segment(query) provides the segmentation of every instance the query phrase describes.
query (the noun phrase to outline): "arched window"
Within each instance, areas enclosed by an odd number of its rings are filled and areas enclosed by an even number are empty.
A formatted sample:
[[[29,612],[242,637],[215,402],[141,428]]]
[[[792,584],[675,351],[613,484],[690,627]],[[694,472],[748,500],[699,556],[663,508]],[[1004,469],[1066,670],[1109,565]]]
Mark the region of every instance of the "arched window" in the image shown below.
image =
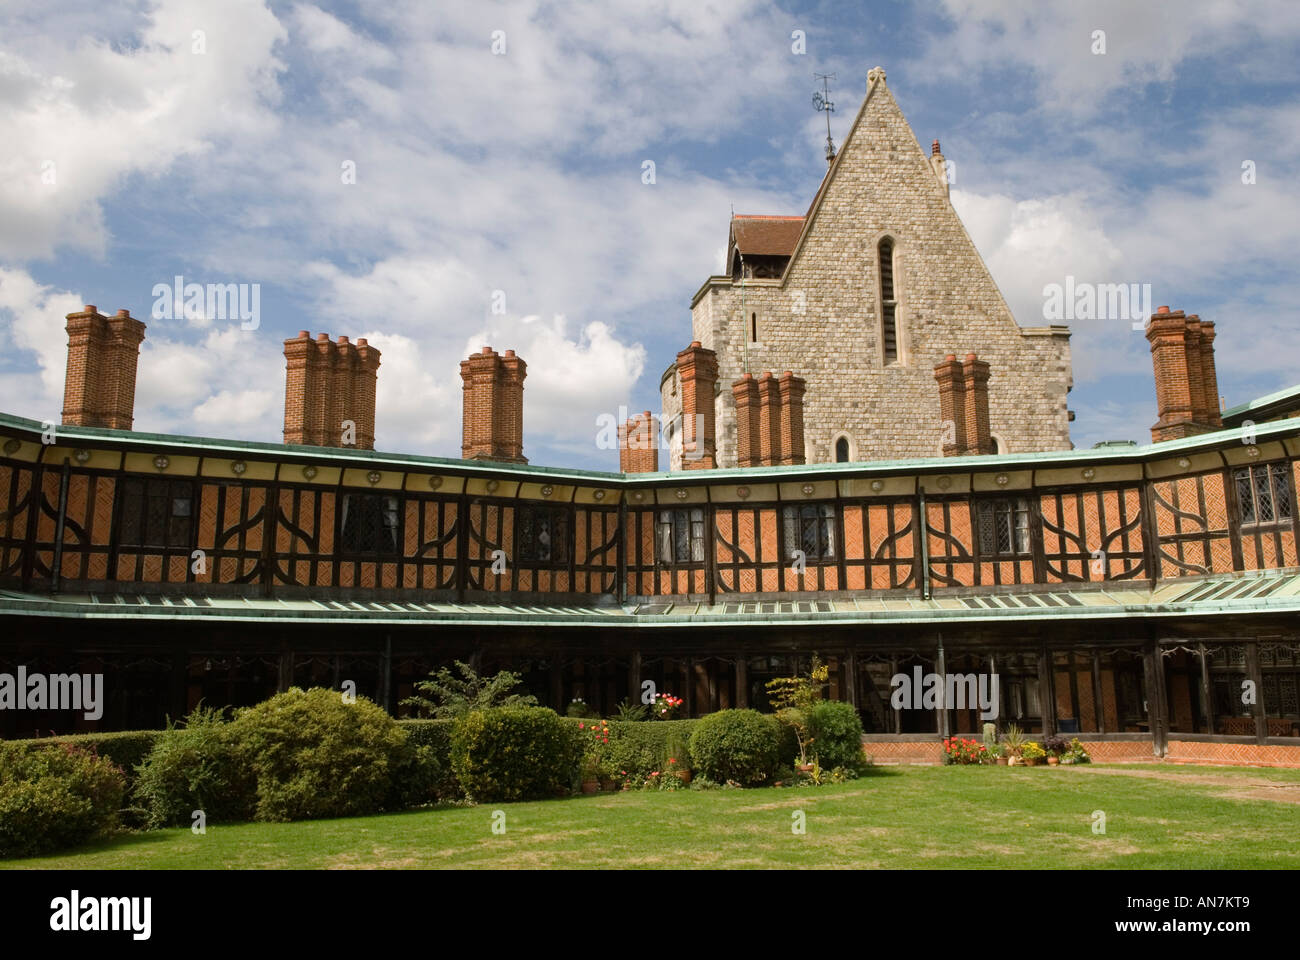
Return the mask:
[[[849,462],[850,456],[850,451],[849,442],[847,437],[841,437],[836,441],[835,448],[835,462],[840,463]]]
[[[880,241],[878,248],[879,257],[880,291],[882,314],[881,336],[883,363],[888,364],[898,361],[896,321],[897,305],[894,277],[894,244],[890,238],[885,238]]]

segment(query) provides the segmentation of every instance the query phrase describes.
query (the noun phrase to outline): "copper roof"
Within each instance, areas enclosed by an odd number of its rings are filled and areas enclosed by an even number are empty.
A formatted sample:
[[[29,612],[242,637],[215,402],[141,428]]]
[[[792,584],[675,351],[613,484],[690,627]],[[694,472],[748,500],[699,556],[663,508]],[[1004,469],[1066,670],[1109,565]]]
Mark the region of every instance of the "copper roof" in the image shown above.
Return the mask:
[[[743,255],[774,256],[791,256],[804,226],[805,218],[801,216],[787,216],[735,215],[732,221],[732,246],[739,248]]]

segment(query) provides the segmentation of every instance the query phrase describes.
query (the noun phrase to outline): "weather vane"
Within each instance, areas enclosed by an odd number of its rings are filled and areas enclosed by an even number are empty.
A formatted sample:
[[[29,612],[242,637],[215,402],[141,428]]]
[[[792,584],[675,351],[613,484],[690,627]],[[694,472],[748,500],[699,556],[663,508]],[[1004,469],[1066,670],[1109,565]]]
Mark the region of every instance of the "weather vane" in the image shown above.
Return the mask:
[[[826,148],[826,157],[828,164],[835,158],[835,148],[831,137],[830,122],[830,115],[834,109],[834,104],[829,98],[829,81],[834,80],[836,75],[829,75],[815,74],[816,79],[822,80],[823,89],[814,92],[812,100],[815,109],[826,114],[827,133]]]

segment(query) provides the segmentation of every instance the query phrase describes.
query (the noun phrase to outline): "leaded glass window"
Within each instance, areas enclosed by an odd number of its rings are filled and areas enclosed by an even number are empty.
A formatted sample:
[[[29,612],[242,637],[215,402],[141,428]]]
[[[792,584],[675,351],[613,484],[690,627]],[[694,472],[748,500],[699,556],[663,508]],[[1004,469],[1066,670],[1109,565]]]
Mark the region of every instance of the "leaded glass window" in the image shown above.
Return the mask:
[[[1008,556],[1022,556],[1031,553],[1028,502],[1025,498],[1009,498],[1005,499],[979,501],[977,508],[977,519],[980,554],[985,557]]]
[[[193,526],[193,485],[190,480],[151,478],[126,478],[121,485],[120,515],[118,541],[121,546],[165,549],[170,548],[187,548],[191,545]]]
[[[1234,471],[1234,480],[1243,524],[1262,524],[1287,521],[1292,518],[1291,492],[1285,462],[1241,467]]]
[[[783,518],[785,547],[788,557],[792,557],[795,550],[801,550],[806,561],[835,560],[835,534],[834,509],[832,505],[807,504],[798,506],[791,506],[783,508]]]
[[[371,493],[343,494],[341,500],[339,542],[341,553],[379,557],[394,557],[400,555],[399,536],[399,502],[397,497]]]
[[[518,508],[516,515],[516,551],[520,562],[568,564],[571,521],[568,507],[524,504]]]
[[[704,559],[704,511],[699,508],[660,510],[657,523],[656,554],[659,564],[678,564],[702,563]]]

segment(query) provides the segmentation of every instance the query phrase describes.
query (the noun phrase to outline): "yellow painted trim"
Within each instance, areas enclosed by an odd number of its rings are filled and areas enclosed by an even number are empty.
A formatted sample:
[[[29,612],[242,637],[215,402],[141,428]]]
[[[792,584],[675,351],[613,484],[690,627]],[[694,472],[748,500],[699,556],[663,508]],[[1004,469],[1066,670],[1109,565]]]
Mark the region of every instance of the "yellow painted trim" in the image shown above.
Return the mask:
[[[254,460],[243,460],[245,472],[237,474],[231,466],[241,458],[221,457],[204,457],[201,466],[199,475],[216,479],[256,481],[273,481],[276,475],[277,464],[273,462]]]
[[[160,470],[153,461],[160,453],[126,453],[124,460],[123,469],[129,472],[174,476],[197,476],[200,458],[196,456],[180,456],[164,453],[160,455],[167,457],[168,465]]]
[[[122,466],[122,452],[69,445],[52,445],[30,444],[38,450],[38,455],[43,463],[53,465],[61,465],[66,457],[73,468],[118,470]],[[79,462],[75,455],[77,449],[85,449],[91,456],[84,462]],[[156,468],[150,468],[156,473]]]
[[[1142,481],[1142,464],[1126,464],[1106,466],[1088,466],[1042,470],[1035,472],[1035,485],[1042,487],[1084,484],[1097,484]],[[1092,471],[1090,476],[1084,477],[1085,471]]]
[[[571,501],[575,487],[571,485],[526,482],[519,484],[518,497],[523,499],[536,500],[551,503],[567,503]],[[542,488],[549,485],[552,489],[549,496],[542,494]]]
[[[690,487],[682,485],[658,488],[653,492],[658,504],[666,506],[700,504],[707,502],[708,488],[701,486]],[[686,492],[684,497],[677,497],[678,490]]]
[[[712,502],[719,503],[771,502],[778,499],[778,485],[774,483],[756,484],[736,483],[732,483],[716,485],[709,488],[709,495]],[[738,494],[737,489],[748,487],[748,496],[742,497]]]
[[[516,496],[520,485],[520,481],[509,481],[492,478],[471,477],[466,479],[466,493],[471,496],[502,498],[512,498]],[[491,491],[488,488],[490,484],[497,484]]]
[[[926,492],[930,496],[944,496],[971,492],[971,476],[967,473],[954,473],[932,476],[918,477],[918,483]],[[940,482],[947,477],[947,487]]]
[[[975,474],[973,478],[973,490],[977,492],[996,492],[1006,490],[1027,490],[1033,485],[1033,473],[1030,469],[1023,471],[1003,471]],[[1006,476],[1006,484],[999,484],[997,480],[999,476]]]
[[[1286,454],[1282,443],[1277,441],[1271,441],[1252,446],[1242,445],[1226,448],[1222,452],[1227,462],[1233,466],[1252,463],[1260,463],[1283,458]],[[1256,455],[1251,455],[1252,448],[1258,451]]]
[[[916,494],[917,479],[914,475],[905,477],[851,478],[839,481],[840,495],[845,498],[883,497],[911,496]],[[877,483],[881,485],[878,490],[872,486]]]
[[[1153,479],[1160,479],[1181,475],[1189,475],[1223,467],[1223,461],[1217,452],[1189,454],[1183,456],[1150,462],[1146,464],[1146,477]],[[1186,467],[1180,464],[1180,460],[1188,461]]]
[[[831,480],[823,481],[784,482],[779,485],[780,497],[782,501],[811,501],[833,499],[836,495],[836,482]],[[811,487],[811,492],[805,493],[804,487]]]
[[[377,468],[348,468],[343,471],[343,485],[357,488],[383,490],[401,490],[403,483],[404,471],[381,470]],[[379,473],[380,479],[372,484],[368,478],[371,473]]]
[[[405,474],[404,490],[414,493],[430,493],[448,495],[458,495],[463,492],[465,485],[465,478],[458,476],[445,476],[436,474],[414,473]],[[436,487],[430,485],[430,478],[436,478],[440,481]]]

